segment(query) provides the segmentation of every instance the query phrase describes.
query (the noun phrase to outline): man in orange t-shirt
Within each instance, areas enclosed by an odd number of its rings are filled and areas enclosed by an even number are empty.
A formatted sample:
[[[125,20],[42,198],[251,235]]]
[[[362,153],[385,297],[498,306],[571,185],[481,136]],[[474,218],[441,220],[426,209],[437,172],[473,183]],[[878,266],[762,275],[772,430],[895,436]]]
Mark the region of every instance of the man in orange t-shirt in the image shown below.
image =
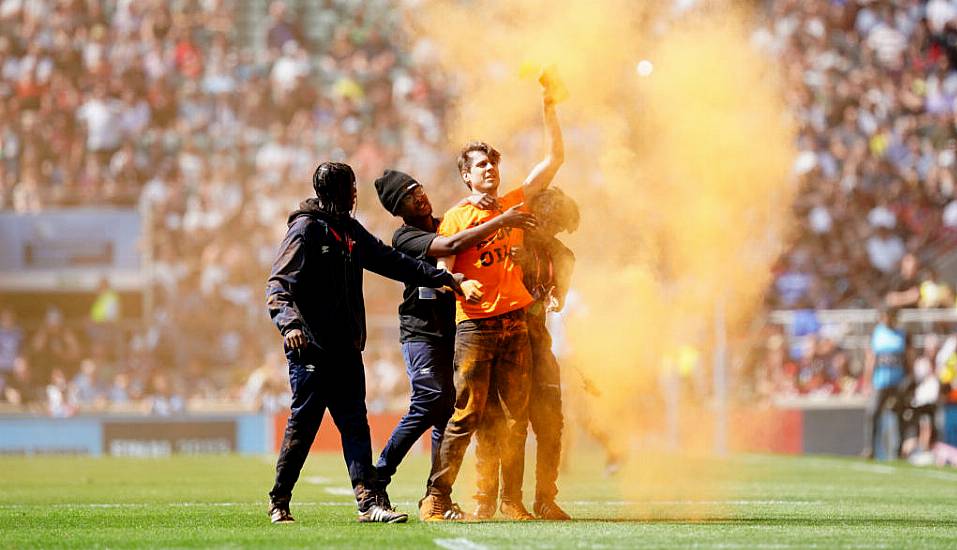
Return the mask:
[[[530,350],[524,308],[534,300],[523,285],[521,269],[511,256],[512,248],[522,246],[523,234],[521,229],[503,228],[456,256],[445,260],[445,264],[479,284],[481,292],[471,293],[473,301],[457,301],[454,361],[455,408],[444,434],[438,460],[430,474],[429,492],[420,503],[420,517],[425,520],[461,519],[462,513],[452,504],[451,492],[471,437],[480,424],[488,402],[492,400],[500,404],[505,416],[506,436],[502,448],[503,477],[501,510],[505,516],[514,519],[533,519],[521,501],[524,453],[528,421],[528,402],[530,387]],[[543,110],[549,149],[547,157],[534,167],[521,187],[498,197],[500,153],[485,142],[472,142],[464,147],[458,160],[460,175],[472,193],[485,193],[498,199],[499,210],[518,205],[547,188],[563,161],[564,149],[556,113],[554,89],[546,79],[543,83]],[[438,231],[440,235],[452,235],[477,225],[499,213],[496,209],[484,210],[467,203],[458,205],[447,212]]]

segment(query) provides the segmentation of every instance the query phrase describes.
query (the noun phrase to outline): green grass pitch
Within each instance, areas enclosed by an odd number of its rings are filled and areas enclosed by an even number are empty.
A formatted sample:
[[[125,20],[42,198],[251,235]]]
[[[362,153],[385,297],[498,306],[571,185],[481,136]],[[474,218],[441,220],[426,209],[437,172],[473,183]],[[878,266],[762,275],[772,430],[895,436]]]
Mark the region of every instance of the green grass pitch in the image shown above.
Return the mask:
[[[134,459],[71,457],[0,457],[0,548],[282,547],[321,548],[437,548],[473,550],[484,548],[772,548],[957,548],[957,471],[834,458],[737,455],[715,462],[701,471],[747,471],[747,479],[709,479],[708,484],[721,487],[721,499],[700,502],[707,513],[688,515],[686,502],[662,500],[626,501],[615,478],[605,477],[597,461],[575,460],[562,475],[560,501],[577,520],[569,522],[505,522],[423,524],[414,517],[415,500],[420,496],[428,458],[416,454],[401,468],[391,491],[394,502],[413,516],[407,525],[358,525],[342,459],[337,455],[311,455],[292,502],[296,525],[274,526],[268,523],[264,496],[271,484],[274,457],[217,456]],[[472,464],[466,463],[456,497],[466,510],[471,510]]]

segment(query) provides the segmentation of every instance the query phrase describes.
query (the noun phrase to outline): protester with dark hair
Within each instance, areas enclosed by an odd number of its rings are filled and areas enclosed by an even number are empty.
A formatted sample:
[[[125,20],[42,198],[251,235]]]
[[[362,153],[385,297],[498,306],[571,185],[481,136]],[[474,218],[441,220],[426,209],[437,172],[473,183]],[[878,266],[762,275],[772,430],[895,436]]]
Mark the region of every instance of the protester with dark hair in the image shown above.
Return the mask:
[[[389,278],[417,286],[433,288],[448,286],[460,292],[459,279],[422,261],[413,259],[390,248],[373,236],[351,215],[356,203],[356,180],[351,166],[325,161],[315,171],[312,182],[317,198],[305,200],[289,217],[287,234],[281,244],[268,281],[266,295],[269,314],[283,336],[292,393],[291,411],[277,463],[275,484],[270,494],[269,516],[274,524],[294,522],[288,507],[292,492],[327,407],[340,433],[344,455],[359,508],[359,522],[405,523],[407,516],[392,509],[385,492],[377,490],[365,400],[365,377],[361,354],[366,338],[365,313],[362,289],[362,270],[367,269]]]
[[[554,502],[558,492],[556,484],[562,447],[561,442],[563,426],[560,369],[552,350],[552,339],[546,327],[546,313],[561,311],[568,291],[575,260],[574,255],[555,235],[563,231],[573,232],[578,228],[579,212],[575,201],[556,188],[548,188],[530,200],[530,208],[538,223],[538,227],[526,233],[524,247],[515,256],[522,270],[524,285],[535,301],[526,308],[526,320],[532,355],[529,409],[529,422],[537,440],[536,473],[536,487],[533,511],[540,519],[567,520],[572,518]],[[478,475],[476,497],[477,505],[474,515],[477,519],[489,519],[494,516],[498,497],[500,464],[507,468],[500,460],[498,449],[504,438],[504,417],[500,405],[491,398],[482,425],[477,434],[476,458]]]
[[[432,428],[432,465],[437,464],[442,435],[453,409],[455,392],[452,381],[452,369],[455,327],[455,299],[448,293],[437,292],[429,288],[407,284],[399,308],[401,348],[412,390],[410,407],[394,430],[377,463],[378,484],[383,490],[387,487],[399,464],[412,446],[427,429]],[[432,206],[423,186],[409,175],[399,171],[387,170],[375,183],[379,199],[388,212],[403,219],[403,225],[395,231],[391,244],[399,251],[434,265],[437,258],[460,253],[496,231],[507,227],[530,228],[534,226],[533,215],[519,211],[520,206],[514,206],[501,214],[453,236],[440,236],[436,232],[442,220],[433,216]],[[481,287],[477,281],[465,280],[462,284],[466,300],[477,300],[473,292]]]

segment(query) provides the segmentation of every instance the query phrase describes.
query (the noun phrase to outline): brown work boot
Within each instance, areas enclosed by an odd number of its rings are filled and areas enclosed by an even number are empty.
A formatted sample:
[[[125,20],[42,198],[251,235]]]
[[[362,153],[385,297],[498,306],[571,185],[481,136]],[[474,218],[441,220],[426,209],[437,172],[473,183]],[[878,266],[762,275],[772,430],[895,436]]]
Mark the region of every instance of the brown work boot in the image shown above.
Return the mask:
[[[547,520],[566,521],[571,519],[571,516],[564,511],[554,500],[547,500],[549,501],[536,502],[533,507],[536,515],[539,519]]]
[[[489,520],[494,517],[496,510],[496,506],[495,502],[483,501],[479,501],[472,515],[472,518],[480,521]]]
[[[432,522],[433,521],[459,521],[465,519],[465,514],[457,504],[452,502],[450,497],[434,495],[429,494],[419,501],[419,516],[422,521]]]
[[[500,510],[507,519],[523,521],[532,520],[536,518],[525,508],[521,501],[502,500]]]

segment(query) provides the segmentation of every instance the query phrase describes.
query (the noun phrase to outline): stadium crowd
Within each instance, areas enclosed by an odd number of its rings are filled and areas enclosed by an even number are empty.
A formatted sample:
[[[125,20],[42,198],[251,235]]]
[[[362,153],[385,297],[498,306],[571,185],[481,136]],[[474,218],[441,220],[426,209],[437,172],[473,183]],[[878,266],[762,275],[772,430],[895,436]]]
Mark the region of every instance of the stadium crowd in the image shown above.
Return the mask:
[[[228,0],[2,1],[0,12],[0,209],[24,213],[71,206],[137,207],[150,225],[145,250],[153,270],[155,304],[141,331],[123,337],[121,349],[97,343],[86,328],[52,310],[46,317],[57,328],[39,327],[25,335],[8,311],[4,355],[10,357],[0,368],[8,390],[27,385],[67,396],[63,407],[49,406],[64,411],[96,401],[125,402],[128,397],[150,397],[156,411],[177,411],[191,397],[237,397],[247,374],[257,368],[249,384],[272,384],[281,373],[283,359],[266,353],[275,347],[274,332],[263,312],[263,284],[285,216],[305,197],[308,185],[290,186],[291,173],[310,174],[318,158],[350,161],[360,181],[371,181],[385,165],[399,167],[429,182],[440,173],[438,146],[447,85],[433,68],[427,43],[398,44],[401,11],[370,2],[331,0],[310,6],[318,41],[305,34],[297,14],[280,1],[269,3],[266,48],[246,48],[239,41],[238,3]],[[378,235],[390,234],[392,221],[369,194],[360,194],[359,217]],[[367,361],[376,368],[403,372],[394,354]],[[36,391],[1,391],[0,400],[25,400]],[[373,390],[373,408],[387,406],[393,396]],[[44,353],[48,346],[58,347],[57,362]],[[42,336],[49,330],[56,334],[52,342]],[[432,192],[441,202],[443,185]]]
[[[798,122],[797,155],[794,170],[799,190],[794,206],[795,219],[799,220],[791,245],[776,267],[773,289],[767,296],[771,308],[803,310],[851,308],[954,308],[953,282],[940,279],[932,261],[957,243],[957,198],[954,179],[957,141],[957,2],[946,0],[849,1],[813,0],[782,0],[767,3],[767,23],[754,34],[754,44],[781,60],[789,90],[787,101]],[[836,345],[841,335],[824,330],[805,331],[795,336],[811,335],[801,345],[789,346],[782,338],[796,334],[777,334],[769,341],[770,356],[784,355],[764,380],[766,390],[773,393],[853,393],[861,390],[861,367]],[[933,327],[944,332],[952,327]]]
[[[901,284],[900,265],[906,253],[914,254],[918,263],[953,245],[957,222],[957,202],[954,191],[955,143],[955,101],[957,97],[957,4],[948,0],[876,2],[852,2],[783,0],[769,3],[769,24],[754,34],[755,43],[782,61],[788,84],[788,103],[799,124],[795,169],[800,190],[794,205],[795,218],[802,222],[790,250],[778,266],[772,305],[779,308],[867,308],[880,304],[886,292]],[[920,293],[896,306],[953,307],[953,295],[929,265],[915,274],[921,284]]]
[[[0,402],[36,402],[60,415],[84,407],[135,403],[161,414],[182,410],[190,399],[242,399],[253,406],[278,410],[287,392],[282,361],[262,305],[263,280],[283,228],[280,221],[302,198],[304,186],[288,186],[292,173],[311,173],[317,158],[349,161],[361,182],[371,181],[384,166],[397,167],[426,182],[443,181],[454,167],[442,158],[443,119],[451,86],[436,64],[428,42],[407,40],[401,32],[403,8],[348,0],[315,2],[308,35],[297,12],[279,0],[269,3],[264,49],[247,46],[239,37],[238,3],[233,0],[34,0],[0,0],[0,209],[25,213],[81,205],[137,207],[150,225],[144,250],[153,270],[155,305],[139,330],[119,336],[92,311],[89,319],[67,319],[51,308],[42,326],[25,328],[9,308],[0,315]],[[798,122],[795,217],[801,221],[775,270],[767,305],[773,309],[818,309],[860,307],[954,307],[953,281],[941,281],[930,260],[957,244],[957,1],[772,0],[753,38],[754,46],[779,60],[788,82],[788,103]],[[754,377],[759,395],[861,393],[861,364],[826,327],[791,347],[785,333],[772,334]],[[366,361],[380,387],[370,387],[370,410],[394,408],[406,391],[400,360],[389,345]],[[358,215],[375,235],[390,235],[394,222],[369,193],[360,193]],[[436,205],[451,205],[457,188],[435,184],[428,189]],[[375,305],[377,293],[397,288],[371,286],[366,300]]]

